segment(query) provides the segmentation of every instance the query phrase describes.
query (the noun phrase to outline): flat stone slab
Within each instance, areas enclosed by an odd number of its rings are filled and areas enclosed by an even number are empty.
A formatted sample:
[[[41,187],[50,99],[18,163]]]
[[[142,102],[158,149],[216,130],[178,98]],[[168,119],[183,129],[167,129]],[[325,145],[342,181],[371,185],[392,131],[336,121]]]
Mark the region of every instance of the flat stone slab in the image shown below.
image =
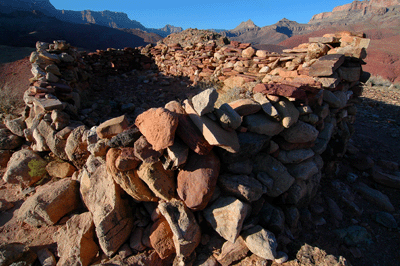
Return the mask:
[[[61,101],[57,99],[36,98],[32,98],[34,104],[40,107],[46,111],[57,110],[55,109],[61,110],[63,109],[63,105]]]
[[[235,153],[239,151],[240,147],[237,135],[235,131],[227,131],[223,129],[216,123],[207,117],[200,117],[191,105],[188,100],[184,100],[184,107],[186,112],[194,123],[202,133],[204,137],[210,145],[218,146],[231,152]]]
[[[309,70],[309,75],[312,76],[316,77],[325,76],[331,76],[337,68],[338,68],[344,63],[345,57],[344,55],[340,54],[329,54],[331,55],[326,55],[319,58],[317,62],[316,62],[312,65],[311,66]]]

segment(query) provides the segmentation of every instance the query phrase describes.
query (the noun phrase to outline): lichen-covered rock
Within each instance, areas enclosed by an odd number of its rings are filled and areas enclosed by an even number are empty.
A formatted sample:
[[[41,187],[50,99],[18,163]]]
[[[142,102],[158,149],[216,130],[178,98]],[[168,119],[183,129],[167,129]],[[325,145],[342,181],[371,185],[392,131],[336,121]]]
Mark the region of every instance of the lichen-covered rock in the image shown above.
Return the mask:
[[[37,154],[31,150],[25,149],[16,152],[12,155],[8,163],[7,169],[3,177],[4,181],[8,183],[19,184],[23,187],[30,186],[40,180],[47,172],[45,167],[46,167],[47,162],[44,160]]]

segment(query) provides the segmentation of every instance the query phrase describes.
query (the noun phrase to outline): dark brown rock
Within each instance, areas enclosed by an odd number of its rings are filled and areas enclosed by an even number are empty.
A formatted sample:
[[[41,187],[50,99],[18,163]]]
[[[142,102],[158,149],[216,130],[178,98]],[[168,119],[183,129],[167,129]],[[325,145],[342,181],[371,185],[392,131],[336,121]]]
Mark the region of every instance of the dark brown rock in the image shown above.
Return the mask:
[[[191,154],[187,164],[179,173],[177,179],[177,191],[179,196],[185,203],[188,207],[194,210],[201,210],[205,208],[212,196],[216,185],[220,167],[220,162],[218,157],[212,152],[206,155]]]

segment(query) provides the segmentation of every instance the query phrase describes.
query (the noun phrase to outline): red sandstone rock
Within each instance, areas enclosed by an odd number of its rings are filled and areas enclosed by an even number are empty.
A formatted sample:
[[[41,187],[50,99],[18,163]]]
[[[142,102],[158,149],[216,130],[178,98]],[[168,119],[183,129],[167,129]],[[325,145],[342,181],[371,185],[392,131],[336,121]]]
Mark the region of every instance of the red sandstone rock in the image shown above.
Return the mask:
[[[260,92],[264,94],[269,94],[295,98],[297,99],[304,100],[308,97],[307,96],[304,90],[295,87],[290,85],[273,83],[271,84],[266,84],[262,83],[264,84],[258,84],[254,87],[253,92],[256,93]]]
[[[168,257],[172,254],[175,253],[175,248],[173,240],[173,233],[167,221],[164,217],[162,217],[156,221],[152,226],[151,228],[150,241],[151,245],[156,251],[161,259],[164,259]]]
[[[128,128],[128,122],[125,116],[125,115],[118,117],[108,120],[101,124],[97,127],[96,131],[100,139],[101,138],[106,138],[108,139],[122,132],[126,129]]]
[[[177,191],[179,196],[185,203],[188,207],[196,211],[204,209],[213,195],[219,174],[220,166],[219,158],[212,152],[207,155],[202,156],[195,154],[191,155],[187,164],[179,173],[177,179]]]
[[[60,258],[57,265],[78,265],[87,266],[92,262],[98,252],[99,248],[94,239],[95,234],[95,230],[92,215],[90,212],[86,212],[79,215],[74,215],[71,219],[67,221],[66,225],[59,229],[54,238],[57,243],[57,251]]]
[[[174,141],[175,133],[176,129],[178,125],[178,118],[166,109],[162,108],[152,108],[143,113],[136,118],[135,124],[146,138],[149,143],[153,146],[154,150],[158,151],[166,148],[172,145]]]
[[[181,104],[175,101],[169,102],[169,103],[164,107],[174,113],[178,118],[179,121],[176,133],[190,149],[199,154],[202,155],[208,154],[212,148],[204,138],[199,131],[199,130],[190,119],[182,107]]]
[[[115,162],[116,168],[121,171],[125,171],[129,170],[134,169],[139,165],[140,161],[139,159],[135,157],[134,152],[134,148],[131,147],[121,148],[121,154],[120,154]]]

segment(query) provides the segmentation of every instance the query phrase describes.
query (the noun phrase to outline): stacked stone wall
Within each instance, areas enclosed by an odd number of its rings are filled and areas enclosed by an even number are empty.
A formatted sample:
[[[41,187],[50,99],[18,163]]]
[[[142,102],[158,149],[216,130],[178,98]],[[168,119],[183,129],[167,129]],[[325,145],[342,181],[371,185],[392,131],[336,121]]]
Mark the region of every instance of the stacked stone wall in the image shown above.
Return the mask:
[[[253,49],[249,44],[234,43],[218,47],[214,41],[188,46],[158,44],[141,50],[133,49],[98,51],[94,53],[79,53],[64,42],[58,41],[51,45],[40,43],[31,57],[33,78],[24,98],[27,107],[23,116],[8,123],[11,131],[26,139],[34,152],[50,152],[61,161],[49,163],[46,169],[53,176],[79,181],[79,192],[76,181],[68,185],[74,187],[76,202],[82,199],[88,211],[70,220],[86,219],[91,248],[80,246],[74,255],[59,249],[60,260],[77,259],[90,249],[86,262],[93,260],[97,249],[111,257],[130,239],[130,247],[136,251],[151,250],[152,261],[163,260],[162,264],[191,265],[210,237],[222,239],[236,255],[222,253],[210,255],[210,259],[226,265],[245,257],[249,251],[262,260],[284,261],[287,255],[277,251],[278,243],[281,251],[286,246],[283,240],[299,227],[301,215],[319,189],[321,179],[331,171],[333,163],[344,155],[347,144],[352,134],[356,111],[352,100],[360,94],[359,81],[368,40],[344,33],[312,39],[307,43],[279,54]],[[111,119],[91,128],[71,118],[77,117],[80,106],[79,92],[97,75],[107,76],[137,69],[157,68],[166,75],[189,77],[194,82],[206,81],[223,82],[222,90],[209,88],[182,103],[174,101],[168,103],[162,108],[152,108],[137,116],[131,125],[125,115]],[[48,210],[26,204],[19,215],[25,222],[33,224],[53,224],[70,211],[62,212],[52,219],[39,217]],[[67,229],[62,229],[56,237],[59,246],[68,246],[67,241],[76,240]],[[13,179],[10,162],[5,177],[6,182]],[[23,186],[32,185],[33,181],[24,180]],[[225,97],[239,88],[240,93]],[[67,186],[64,181],[59,190]]]

